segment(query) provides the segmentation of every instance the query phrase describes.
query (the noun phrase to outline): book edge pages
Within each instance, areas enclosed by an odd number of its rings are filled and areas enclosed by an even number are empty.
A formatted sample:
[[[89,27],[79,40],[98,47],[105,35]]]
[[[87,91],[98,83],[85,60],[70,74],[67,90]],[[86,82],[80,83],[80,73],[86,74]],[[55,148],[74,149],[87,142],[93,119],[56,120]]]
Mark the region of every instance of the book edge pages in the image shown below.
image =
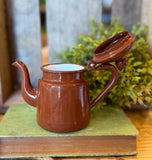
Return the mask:
[[[47,137],[32,138],[28,137],[28,138],[24,137],[20,138],[11,138],[13,137],[7,138],[0,138],[0,158],[5,157],[36,157],[42,156],[61,157],[69,157],[78,156],[76,157],[85,156],[110,156],[115,155],[119,156],[124,155],[133,155],[137,153],[136,148],[136,136],[94,136],[82,137],[84,136],[80,137],[59,137],[53,138],[55,137],[51,137],[45,138]]]

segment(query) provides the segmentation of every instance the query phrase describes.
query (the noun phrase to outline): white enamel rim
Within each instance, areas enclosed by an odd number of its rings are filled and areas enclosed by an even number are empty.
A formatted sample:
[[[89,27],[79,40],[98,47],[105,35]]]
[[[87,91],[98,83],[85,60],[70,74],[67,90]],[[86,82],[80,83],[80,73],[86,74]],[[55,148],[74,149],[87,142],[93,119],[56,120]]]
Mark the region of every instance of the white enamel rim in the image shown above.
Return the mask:
[[[78,72],[85,71],[86,69],[86,67],[82,65],[75,64],[69,63],[55,63],[51,64],[48,64],[41,67],[42,72],[43,71],[50,72],[61,72],[65,73],[68,72],[66,73],[73,72]]]

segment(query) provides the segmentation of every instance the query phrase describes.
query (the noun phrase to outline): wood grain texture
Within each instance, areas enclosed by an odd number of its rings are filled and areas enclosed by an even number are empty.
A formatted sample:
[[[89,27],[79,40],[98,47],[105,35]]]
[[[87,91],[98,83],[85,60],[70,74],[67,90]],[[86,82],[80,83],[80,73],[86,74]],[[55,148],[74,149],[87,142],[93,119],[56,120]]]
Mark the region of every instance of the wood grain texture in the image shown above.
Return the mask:
[[[1,77],[1,73],[0,75],[0,106],[2,106],[3,102],[2,92],[2,88]]]
[[[3,116],[4,115],[0,114],[0,122],[2,120]]]
[[[101,111],[91,112],[91,117],[90,122],[87,127],[82,130],[75,132],[70,132],[65,134],[61,133],[49,132],[43,129],[37,124],[36,117],[36,108],[32,107],[25,103],[19,103],[10,106],[3,120],[0,124],[0,157],[4,156],[6,157],[11,156],[11,158],[18,156],[42,156],[46,157],[48,155],[55,157],[95,156],[118,155],[136,155],[136,137],[138,133],[136,129],[128,119],[124,113],[120,108],[116,106],[112,106],[106,107]]]
[[[0,0],[0,79],[1,77],[0,83],[1,87],[0,94],[1,104],[8,98],[11,93],[12,89],[11,76],[11,71],[10,58],[9,51],[8,47],[9,47],[8,43],[7,30],[6,23],[6,18],[5,7],[4,0]]]
[[[139,137],[137,137],[137,149],[139,152],[136,156],[120,157],[89,157],[83,158],[85,157],[77,158],[50,158],[52,157],[44,158],[38,158],[36,159],[53,160],[51,159],[58,160],[151,160],[152,158],[152,110],[147,110],[143,111],[126,111],[127,116],[129,117],[136,127],[138,129],[139,133]]]
[[[151,160],[152,158],[152,110],[147,110],[143,111],[126,111],[127,116],[129,117],[136,127],[138,129],[139,133],[139,137],[137,137],[137,149],[139,152],[136,156],[120,157],[89,157],[83,158],[85,157],[77,158],[50,158],[52,157],[44,158],[33,158],[35,159],[50,160],[54,159],[55,160]],[[2,118],[2,114],[0,117]]]
[[[142,0],[115,0],[113,1],[112,10],[112,16],[118,18],[123,25],[127,31],[130,31],[132,27],[132,25],[137,24],[135,23],[140,22],[141,18],[141,8]]]
[[[136,142],[135,144],[136,138],[133,136],[106,136],[102,137],[98,136],[85,136],[87,137],[82,136],[74,137],[75,138],[68,136],[70,137],[46,137],[48,138],[42,137],[29,137],[27,140],[27,137],[19,137],[11,138],[13,137],[5,138],[0,138],[0,146],[1,150],[0,157],[6,156],[7,157],[16,156],[14,157],[21,156],[31,156],[35,155],[38,156],[38,155],[46,157],[45,155],[52,155],[53,157],[57,156],[58,157],[67,157],[67,155],[74,157],[75,156],[86,156],[90,155],[94,156],[101,155],[108,155],[112,154],[119,155],[126,155],[124,154],[130,155],[134,155],[136,152]],[[127,146],[126,144],[127,141]]]
[[[148,25],[149,29],[148,33],[148,37],[150,46],[150,48],[149,48],[151,56],[152,56],[152,41],[151,37],[152,33],[152,23],[151,19],[152,11],[152,1],[150,0],[142,0],[142,4],[141,17],[141,23],[144,24]]]
[[[72,47],[73,44],[74,46],[74,38],[79,36],[82,32],[88,33],[89,29],[88,25],[92,16],[94,16],[97,21],[101,21],[101,11],[102,7],[101,0],[76,0],[78,1],[72,0],[56,0],[52,2],[52,1],[47,0],[46,2],[47,22],[47,32],[48,38],[49,54],[49,58],[50,62],[52,62],[56,52],[59,52],[65,48],[65,46]]]
[[[39,1],[37,0],[11,0],[7,0],[6,2],[7,8],[8,20],[9,28],[11,35],[12,36],[10,40],[11,40],[13,44],[12,48],[12,52],[16,54],[12,56],[14,56],[13,58],[14,60],[17,58],[21,60],[26,64],[29,69],[29,72],[31,76],[31,80],[32,84],[36,87],[38,84],[38,80],[42,75],[40,68],[42,64],[41,53],[41,48],[40,27],[39,6]],[[20,74],[18,71],[18,78],[19,82],[21,81]]]
[[[139,132],[139,137],[137,137],[137,149],[139,153],[135,156],[131,156],[115,157],[99,157],[93,158],[95,157],[85,158],[75,158],[75,160],[152,160],[152,110],[146,110],[144,111],[126,111],[127,116],[129,117],[138,130]],[[74,160],[74,158],[53,158],[56,160]]]

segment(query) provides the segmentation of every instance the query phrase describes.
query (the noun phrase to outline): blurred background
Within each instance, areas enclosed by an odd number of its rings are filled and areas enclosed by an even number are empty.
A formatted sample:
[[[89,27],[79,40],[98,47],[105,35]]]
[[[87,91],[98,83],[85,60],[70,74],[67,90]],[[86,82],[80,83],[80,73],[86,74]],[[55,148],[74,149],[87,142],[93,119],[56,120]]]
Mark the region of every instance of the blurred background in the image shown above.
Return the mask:
[[[66,47],[72,47],[75,43],[74,39],[82,33],[89,33],[90,31],[88,26],[93,16],[96,21],[100,21],[103,23],[110,24],[112,20],[112,17],[117,17],[127,31],[131,31],[132,25],[138,22],[142,24],[147,24],[149,27],[149,35],[152,35],[152,24],[151,20],[152,10],[152,0],[76,0],[54,0],[56,1],[46,0],[0,0],[0,106],[7,105],[18,98],[18,101],[24,101],[20,95],[20,74],[15,67],[11,67],[11,63],[17,58],[24,62],[27,66],[30,73],[32,85],[37,88],[38,83],[38,79],[42,76],[39,68],[44,64],[56,62],[57,60],[55,59],[56,53],[61,52]],[[150,46],[152,45],[151,39],[149,42]]]

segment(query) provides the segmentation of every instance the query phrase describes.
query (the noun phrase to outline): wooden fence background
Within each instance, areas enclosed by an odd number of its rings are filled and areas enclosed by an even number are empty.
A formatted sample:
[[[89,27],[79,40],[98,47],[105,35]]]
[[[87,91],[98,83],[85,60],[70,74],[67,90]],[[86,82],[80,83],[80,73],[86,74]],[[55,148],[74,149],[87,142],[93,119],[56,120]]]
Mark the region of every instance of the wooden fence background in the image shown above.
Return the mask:
[[[0,0],[0,67],[0,89],[3,91],[0,91],[0,103],[6,100],[6,99],[10,94],[16,82],[15,77],[17,70],[12,68],[10,64],[17,58],[21,60],[26,64],[29,69],[32,83],[36,87],[38,80],[41,76],[41,72],[39,68],[42,64],[41,49],[41,34],[39,6],[39,0]],[[55,53],[63,50],[65,46],[71,47],[74,43],[74,37],[77,37],[80,33],[84,32],[88,33],[89,31],[88,24],[90,21],[91,16],[94,16],[97,21],[101,21],[102,13],[102,0],[59,0],[52,1],[50,0],[46,0],[47,27],[47,31],[49,54],[49,61],[50,63],[54,61]],[[152,22],[150,20],[152,9],[152,1],[148,0],[113,0],[112,11],[112,16],[118,17],[128,31],[133,23],[139,22],[146,23],[150,26],[152,26]],[[20,76],[17,72],[17,80],[20,84]]]
[[[12,90],[11,72],[10,65],[10,55],[8,41],[8,36],[6,27],[7,25],[6,19],[7,20],[5,12],[5,6],[4,1],[0,0],[0,105],[2,105],[3,101],[5,101],[10,94]]]

